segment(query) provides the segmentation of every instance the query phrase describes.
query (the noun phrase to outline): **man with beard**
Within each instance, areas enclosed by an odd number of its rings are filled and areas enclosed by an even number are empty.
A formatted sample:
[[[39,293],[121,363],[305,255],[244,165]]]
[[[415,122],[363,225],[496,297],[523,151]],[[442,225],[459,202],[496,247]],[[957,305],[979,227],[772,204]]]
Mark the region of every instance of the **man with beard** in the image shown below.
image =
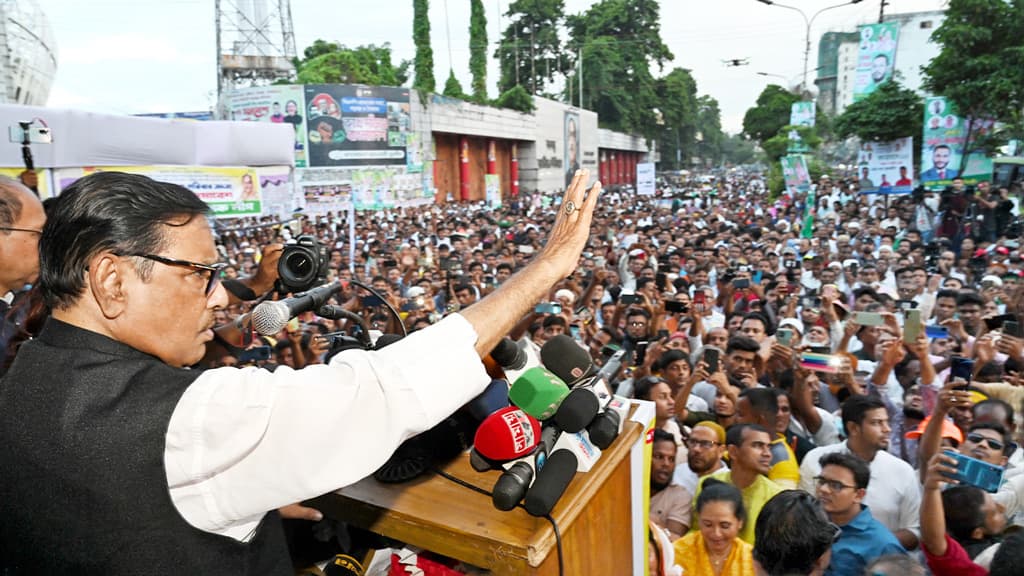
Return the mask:
[[[692,498],[691,493],[684,488],[672,482],[677,449],[673,435],[663,430],[654,428],[652,451],[650,486],[650,520],[669,531],[671,541],[677,540],[688,531],[690,525]]]
[[[783,491],[782,487],[768,479],[767,475],[771,466],[771,445],[772,437],[768,430],[758,424],[736,424],[727,430],[726,441],[731,470],[720,471],[709,477],[731,484],[741,491],[744,505],[747,511],[747,518],[739,537],[750,544],[755,544],[755,524],[760,511],[771,498]],[[694,518],[692,526],[699,526],[699,518]],[[694,498],[700,497],[700,488]]]
[[[677,466],[673,475],[673,483],[681,486],[691,494],[695,492],[698,485],[703,478],[715,473],[729,468],[722,459],[725,448],[725,430],[718,424],[711,421],[701,421],[694,426],[686,443],[688,449],[686,466]]]
[[[863,503],[871,508],[874,516],[893,533],[904,547],[909,550],[917,546],[920,527],[919,519],[920,487],[916,473],[909,464],[886,451],[889,445],[890,432],[889,417],[884,403],[879,399],[861,395],[852,395],[842,405],[842,421],[848,436],[846,441],[835,445],[816,448],[806,455],[800,470],[801,479],[800,488],[811,494],[815,493],[814,478],[821,473],[820,460],[824,455],[835,452],[852,453],[870,464],[871,480],[876,488],[867,490]]]

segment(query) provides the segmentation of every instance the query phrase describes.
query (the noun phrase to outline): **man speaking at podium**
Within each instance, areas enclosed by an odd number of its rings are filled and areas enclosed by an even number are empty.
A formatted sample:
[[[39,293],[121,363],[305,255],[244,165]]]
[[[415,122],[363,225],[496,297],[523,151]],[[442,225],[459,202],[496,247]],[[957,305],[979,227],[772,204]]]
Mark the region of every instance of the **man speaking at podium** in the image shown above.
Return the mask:
[[[557,281],[572,273],[588,237],[600,183],[586,193],[587,171],[580,171],[569,185],[546,245],[533,261],[480,302],[383,350],[339,353],[329,364],[297,369],[220,368],[201,372],[185,368],[199,361],[212,334],[214,310],[227,304],[204,202],[185,188],[135,175],[107,172],[84,177],[66,190],[49,215],[40,240],[40,290],[53,315],[37,340],[25,343],[0,388],[0,574],[292,574],[276,508],[352,484],[377,469],[403,440],[436,424],[482,391],[489,382],[480,360]]]

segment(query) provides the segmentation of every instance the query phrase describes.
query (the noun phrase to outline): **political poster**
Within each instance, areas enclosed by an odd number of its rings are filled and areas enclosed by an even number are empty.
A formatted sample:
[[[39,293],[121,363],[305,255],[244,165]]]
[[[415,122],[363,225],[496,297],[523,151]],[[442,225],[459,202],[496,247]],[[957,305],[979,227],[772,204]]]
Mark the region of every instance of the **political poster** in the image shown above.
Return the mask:
[[[807,192],[810,187],[811,180],[806,158],[804,155],[789,155],[781,157],[781,166],[787,191]]]
[[[496,174],[487,174],[485,177],[485,191],[487,204],[491,209],[500,208],[502,205],[500,176]]]
[[[816,103],[813,101],[803,101],[799,102],[794,102],[791,107],[790,125],[799,126],[814,127],[815,123],[816,109]]]
[[[857,163],[860,193],[891,194],[904,194],[912,192],[914,187],[913,172],[913,137],[908,137],[889,142],[863,142],[859,150]]]
[[[655,182],[655,163],[638,163],[636,166],[636,176],[637,194],[644,196],[654,196],[656,187]]]
[[[953,178],[962,177],[966,184],[974,184],[992,179],[993,161],[980,151],[971,153],[966,162],[963,161],[967,136],[969,120],[958,115],[955,105],[944,97],[927,97],[925,106],[920,180],[928,189],[941,189],[951,184]],[[990,133],[993,127],[992,120],[974,119],[970,126],[973,141]]]
[[[898,22],[887,22],[882,23],[863,25],[859,27],[860,38],[858,51],[853,100],[858,101],[874,92],[878,87],[891,79],[893,74],[895,57],[900,26]]]
[[[411,115],[408,89],[402,88],[353,85],[305,85],[305,94],[309,151],[309,165],[315,167],[386,166],[407,166],[407,136],[411,127]]]
[[[264,214],[275,216],[282,220],[289,219],[296,207],[294,199],[294,190],[291,175],[291,170],[287,167],[260,167],[256,169],[259,180],[260,191]]]
[[[353,209],[364,211],[373,211],[405,206],[415,206],[433,202],[433,191],[426,187],[425,173],[431,172],[432,165],[428,161],[423,173],[409,173],[404,167],[386,168],[342,168],[308,169],[297,171],[297,186],[300,191],[296,196],[297,204],[307,214],[320,215]]]
[[[159,166],[123,166],[119,167],[94,167],[57,169],[55,177],[58,187],[62,191],[73,182],[80,178],[96,172],[116,171],[142,175],[158,181],[181,185],[193,192],[209,205],[214,216],[218,218],[257,216],[262,214],[262,203],[260,183],[256,168],[246,167]],[[287,173],[289,167],[276,167],[274,171]]]
[[[234,89],[228,93],[225,100],[228,116],[231,120],[279,123],[291,124],[295,130],[295,167],[307,167],[306,132],[306,125],[304,113],[304,95],[302,86],[288,85],[268,86]]]

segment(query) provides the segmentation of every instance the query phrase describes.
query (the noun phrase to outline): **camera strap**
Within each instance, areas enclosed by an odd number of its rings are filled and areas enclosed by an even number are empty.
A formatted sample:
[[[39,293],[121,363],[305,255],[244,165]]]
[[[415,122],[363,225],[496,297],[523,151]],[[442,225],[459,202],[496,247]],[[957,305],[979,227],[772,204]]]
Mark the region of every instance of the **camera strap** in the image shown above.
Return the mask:
[[[243,301],[250,301],[255,300],[259,297],[251,288],[240,281],[236,279],[224,279],[221,283],[228,292]]]

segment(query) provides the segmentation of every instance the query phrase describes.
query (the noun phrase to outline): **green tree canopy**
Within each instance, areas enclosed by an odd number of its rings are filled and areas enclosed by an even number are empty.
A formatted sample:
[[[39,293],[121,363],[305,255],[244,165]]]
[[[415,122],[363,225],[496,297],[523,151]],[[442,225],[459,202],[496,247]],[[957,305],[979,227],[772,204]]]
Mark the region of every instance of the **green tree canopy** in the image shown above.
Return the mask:
[[[701,139],[698,148],[698,155],[702,158],[708,159],[716,163],[721,160],[722,144],[725,137],[721,127],[720,112],[718,101],[709,95],[703,95],[698,98],[698,115],[697,130]]]
[[[434,67],[433,54],[431,43],[429,15],[429,0],[413,0],[414,11],[413,24],[413,38],[416,50],[414,59],[415,77],[413,88],[426,93],[431,93],[436,90],[436,86],[433,67]]]
[[[759,143],[763,143],[778,134],[780,130],[789,123],[792,103],[802,100],[800,96],[792,93],[779,85],[771,84],[766,86],[758,97],[755,106],[749,109],[746,113],[743,120],[743,133]]]
[[[500,92],[504,93],[518,84],[524,86],[529,94],[543,94],[547,86],[570,69],[573,61],[571,55],[565,53],[558,33],[564,19],[564,0],[515,0],[509,4],[505,17],[511,22],[504,31],[494,56],[499,60],[500,75],[498,85]]]
[[[455,76],[453,70],[450,69],[450,72],[444,87],[443,95],[452,98],[463,99],[463,100],[467,99],[460,82],[458,80]]]
[[[348,48],[340,44],[319,39],[304,50],[304,58],[296,62],[297,77],[296,82],[302,84],[343,83],[395,86],[404,84],[408,79],[408,62],[404,61],[397,69],[392,63],[390,44],[359,46],[355,48]]]
[[[495,106],[519,111],[525,113],[533,112],[535,108],[533,97],[522,86],[517,85],[502,93],[495,102]]]
[[[795,131],[806,146],[812,151],[817,149],[821,145],[822,140],[817,134],[814,128],[805,126],[786,125],[781,128],[776,135],[761,144],[770,161],[774,162],[783,156],[787,154],[791,133]]]
[[[472,97],[475,102],[482,103],[487,101],[487,22],[482,0],[471,0],[470,35],[470,54],[469,65],[472,76]]]
[[[844,138],[855,136],[865,141],[875,141],[886,142],[910,136],[919,137],[923,128],[924,104],[922,98],[912,91],[903,87],[897,80],[887,82],[863,99],[852,104],[835,120],[834,127],[837,136]]]
[[[697,83],[688,70],[681,68],[675,68],[657,81],[656,88],[662,123],[657,140],[662,159],[662,168],[680,169],[689,163],[689,159],[694,155],[695,137],[698,122]]]

